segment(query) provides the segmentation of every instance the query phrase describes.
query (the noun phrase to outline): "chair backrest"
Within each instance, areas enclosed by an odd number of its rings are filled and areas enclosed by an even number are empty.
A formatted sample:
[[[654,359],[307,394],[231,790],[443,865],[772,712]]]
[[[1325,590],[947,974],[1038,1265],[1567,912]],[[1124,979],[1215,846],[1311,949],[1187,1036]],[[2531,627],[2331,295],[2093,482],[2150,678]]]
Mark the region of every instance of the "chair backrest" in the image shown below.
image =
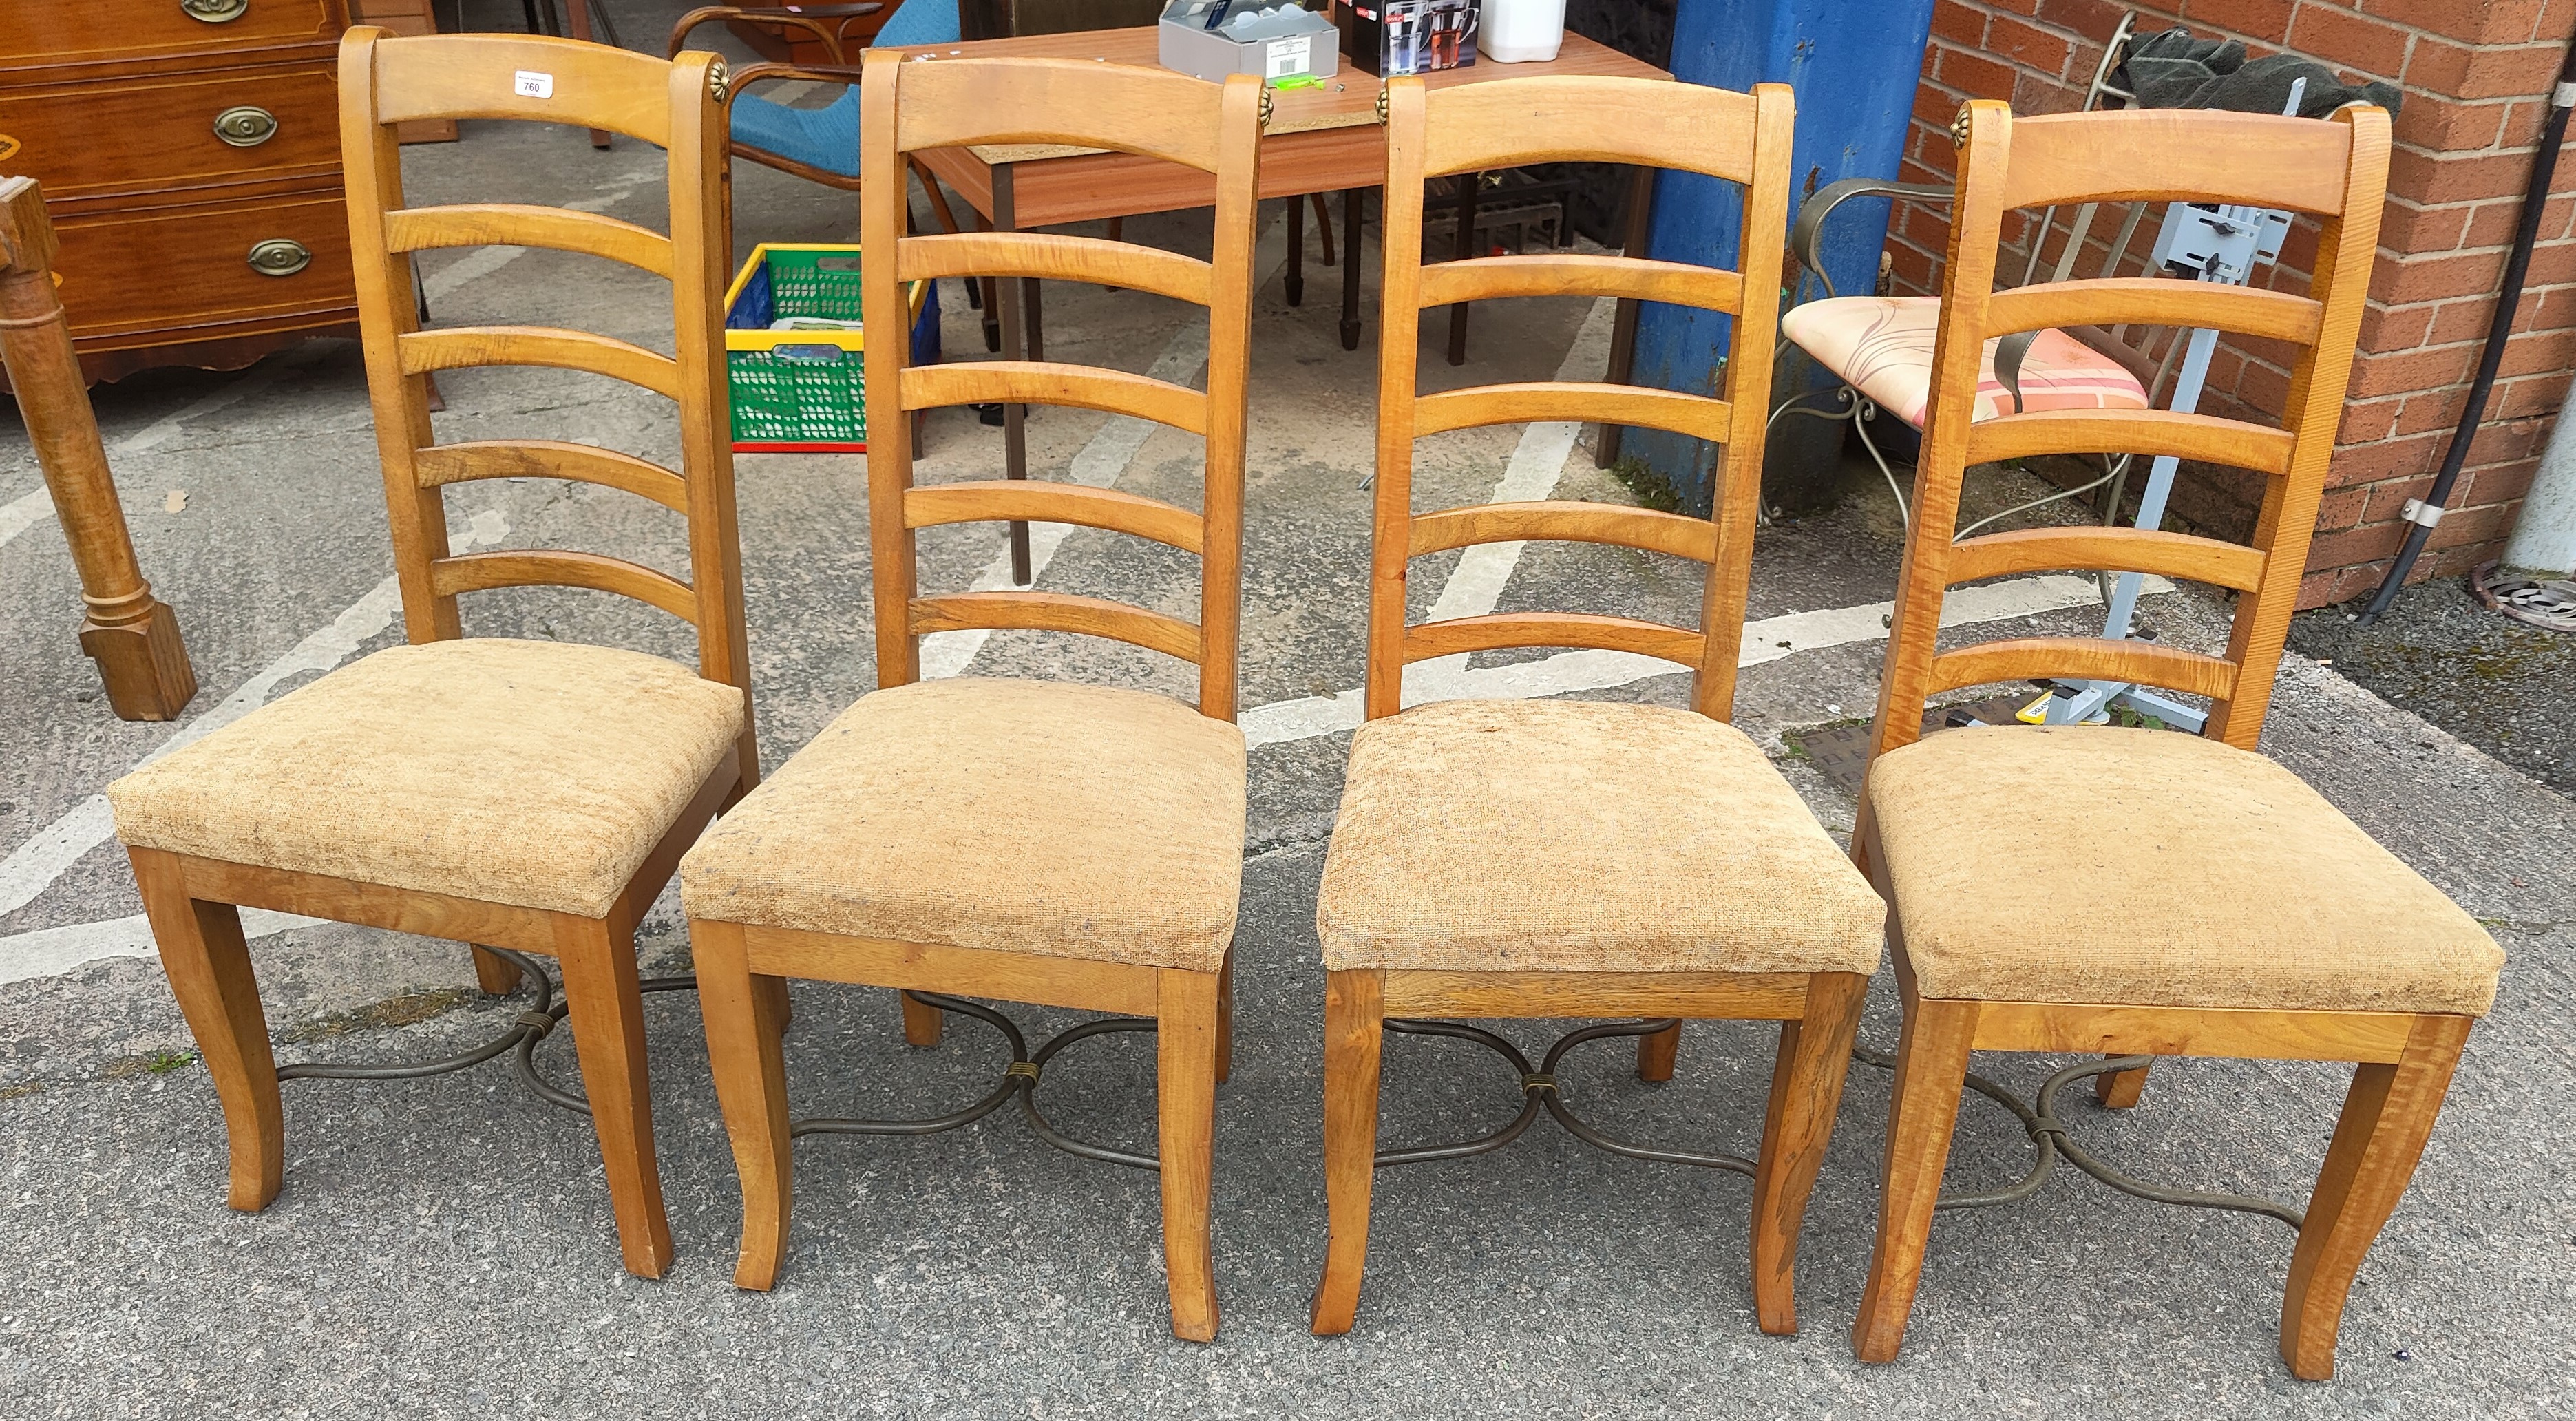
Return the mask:
[[[919,680],[918,636],[929,632],[985,628],[1043,629],[1106,636],[1196,663],[1201,713],[1230,721],[1236,713],[1247,365],[1262,94],[1258,78],[1238,74],[1221,87],[1167,70],[1045,59],[905,59],[892,51],[871,51],[864,61],[861,152],[864,319],[877,332],[907,329],[906,284],[949,276],[1070,280],[1148,291],[1209,309],[1206,393],[1123,371],[1052,362],[999,361],[909,366],[907,341],[871,338],[865,346],[871,528],[880,686]],[[1140,153],[1211,173],[1217,178],[1212,261],[1101,239],[1021,232],[905,236],[905,155],[936,146],[1059,143]],[[909,411],[999,401],[1077,406],[1147,419],[1203,436],[1206,449],[1202,513],[1111,489],[1027,480],[966,481],[915,488]],[[1087,596],[1025,590],[919,596],[914,529],[987,520],[1078,524],[1153,539],[1201,558],[1198,623]]]
[[[2335,441],[2377,241],[2389,155],[2389,119],[2379,108],[2349,108],[2324,121],[2203,111],[2129,110],[2015,119],[2000,101],[1966,105],[1926,428],[1872,744],[1874,753],[1916,741],[1928,697],[1964,686],[2058,674],[2149,685],[2212,697],[2204,735],[2250,750],[2260,735]],[[1981,347],[1991,337],[2039,328],[2122,324],[2203,328],[2261,337],[2298,347],[2281,427],[2161,410],[2072,410],[2011,414],[1971,424]],[[2323,221],[2309,294],[2149,277],[2076,280],[1993,290],[2004,213],[2016,209],[2131,199],[2241,204],[2314,215]],[[2261,472],[2269,480],[2250,546],[2159,530],[2093,526],[2032,528],[1952,541],[1967,466],[2043,454],[2108,451],[2191,459]],[[2228,651],[2216,657],[2146,641],[2079,637],[2014,638],[1939,653],[1935,646],[1945,589],[1962,582],[2041,570],[2133,571],[2215,584],[2238,592]]]
[[[1419,76],[1388,80],[1382,337],[1366,714],[1373,719],[1398,711],[1405,664],[1471,651],[1528,646],[1572,646],[1642,653],[1695,668],[1694,708],[1723,720],[1731,713],[1758,500],[1789,186],[1794,102],[1788,85],[1766,84],[1747,94],[1672,82],[1602,77],[1541,77],[1428,90]],[[1737,272],[1656,260],[1568,253],[1487,257],[1422,265],[1424,179],[1531,163],[1590,160],[1694,171],[1744,186],[1742,237]],[[1726,399],[1605,383],[1529,382],[1418,395],[1416,366],[1421,310],[1460,301],[1534,295],[1615,296],[1696,306],[1734,317]],[[1654,427],[1723,444],[1711,518],[1559,500],[1481,505],[1415,516],[1412,507],[1413,444],[1418,437],[1465,427],[1564,419]],[[1532,539],[1598,542],[1678,555],[1708,564],[1699,631],[1613,616],[1544,613],[1477,616],[1406,626],[1406,567],[1413,557],[1471,545]]]
[[[459,637],[458,594],[502,586],[563,585],[607,591],[644,601],[695,626],[703,677],[749,688],[719,302],[726,272],[719,190],[726,136],[719,103],[727,80],[722,59],[698,52],[670,61],[564,39],[472,35],[398,38],[376,27],[349,30],[339,55],[342,144],[364,350],[407,631],[414,643]],[[422,118],[517,119],[615,131],[668,150],[669,236],[597,213],[507,203],[406,207],[394,126]],[[517,325],[420,330],[409,253],[498,243],[603,256],[669,280],[677,358],[594,333]],[[438,446],[431,435],[426,377],[437,370],[481,365],[533,365],[600,373],[667,396],[679,406],[681,470],[596,446],[544,440],[480,440]],[[619,488],[681,513],[688,521],[691,577],[687,583],[628,560],[581,552],[532,550],[450,554],[443,491],[450,484],[504,477],[567,479]]]

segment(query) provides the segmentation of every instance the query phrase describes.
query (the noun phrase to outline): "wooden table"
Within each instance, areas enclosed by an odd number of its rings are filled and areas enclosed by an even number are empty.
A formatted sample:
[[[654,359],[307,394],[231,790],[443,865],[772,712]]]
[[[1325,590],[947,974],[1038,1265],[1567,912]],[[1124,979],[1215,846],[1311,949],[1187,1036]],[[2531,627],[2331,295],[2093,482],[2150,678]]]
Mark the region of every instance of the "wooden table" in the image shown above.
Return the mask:
[[[996,229],[1035,228],[1213,205],[1215,176],[1148,156],[1056,145],[985,145],[923,151],[921,160]],[[1260,197],[1296,199],[1314,192],[1343,194],[1341,344],[1355,350],[1360,338],[1358,252],[1368,190],[1384,184],[1385,146],[1377,110],[1380,80],[1348,64],[1320,89],[1275,90],[1261,156]],[[908,48],[908,54],[1039,57],[1156,66],[1157,40],[1152,26]],[[1548,75],[1597,75],[1670,80],[1667,72],[1569,32],[1557,59],[1541,63],[1479,64],[1422,76],[1430,88]],[[1042,315],[1037,281],[1006,283],[985,320],[998,323],[999,346],[1008,358],[1043,359]],[[1625,384],[1632,366],[1638,302],[1622,299],[1618,307],[1608,379]],[[1642,251],[1654,169],[1638,168],[1627,203],[1626,250]],[[1286,282],[1290,305],[1300,304],[1303,284],[1303,203],[1290,201]],[[1025,442],[1019,406],[1005,414],[1008,477],[1025,478]],[[1464,184],[1454,256],[1471,256],[1476,184]],[[1465,308],[1451,307],[1449,362],[1464,363]],[[1618,429],[1604,427],[1596,441],[1596,462],[1605,468],[1618,457]],[[1013,526],[1015,574],[1026,583],[1024,529]]]

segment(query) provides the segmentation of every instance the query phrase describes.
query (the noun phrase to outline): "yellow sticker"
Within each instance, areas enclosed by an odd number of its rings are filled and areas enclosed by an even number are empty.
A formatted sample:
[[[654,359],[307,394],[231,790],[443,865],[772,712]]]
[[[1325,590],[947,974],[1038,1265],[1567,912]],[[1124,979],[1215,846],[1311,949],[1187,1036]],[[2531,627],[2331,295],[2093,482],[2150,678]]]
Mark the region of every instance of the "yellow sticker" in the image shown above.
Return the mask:
[[[0,134],[0,162],[5,162],[17,154],[22,146],[21,142],[13,137],[5,134]]]

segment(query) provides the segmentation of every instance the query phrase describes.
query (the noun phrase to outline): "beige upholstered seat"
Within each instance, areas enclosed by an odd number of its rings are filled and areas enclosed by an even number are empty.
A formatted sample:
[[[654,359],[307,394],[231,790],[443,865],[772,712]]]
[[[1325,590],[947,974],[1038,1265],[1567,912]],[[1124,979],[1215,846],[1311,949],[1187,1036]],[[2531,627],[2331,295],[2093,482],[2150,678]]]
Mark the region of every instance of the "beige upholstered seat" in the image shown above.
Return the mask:
[[[743,693],[658,657],[614,648],[491,638],[399,646],[371,654],[109,785],[118,836],[129,846],[594,918],[603,916],[742,732]]]
[[[2484,1014],[2491,1003],[2504,955],[2473,918],[2372,839],[2290,771],[2257,754],[2181,733],[2101,726],[1971,728],[1942,732],[1878,757],[1866,783],[1907,952],[1923,997],[2224,1008]]]
[[[1006,679],[958,678],[890,687],[861,698],[719,822],[681,863],[683,895],[689,918],[902,941],[1216,972],[1222,967],[1238,914],[1247,759],[1240,729],[1158,694],[1094,686]]]
[[[1320,893],[1318,924],[1327,969],[1615,972],[1875,972],[1880,958],[1886,909],[1793,790],[1741,730],[1694,712],[1632,704],[1550,701],[1461,701],[1424,705],[1359,728]]]

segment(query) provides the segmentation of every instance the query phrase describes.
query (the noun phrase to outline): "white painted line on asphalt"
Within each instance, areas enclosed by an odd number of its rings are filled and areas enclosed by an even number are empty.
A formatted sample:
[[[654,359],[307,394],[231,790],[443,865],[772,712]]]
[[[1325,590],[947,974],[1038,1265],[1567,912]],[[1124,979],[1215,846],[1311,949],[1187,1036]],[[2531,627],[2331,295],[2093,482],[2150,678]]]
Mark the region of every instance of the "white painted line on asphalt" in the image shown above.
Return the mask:
[[[1612,688],[1654,676],[1688,672],[1674,663],[1630,653],[1587,649],[1566,652],[1536,661],[1468,670],[1463,656],[1420,662],[1405,669],[1404,700],[1407,705],[1443,700],[1530,698]],[[1891,602],[1787,614],[1746,624],[1738,665],[1747,668],[1809,650],[1884,639]],[[1954,590],[1944,601],[1944,627],[2010,620],[2099,602],[2098,584],[2091,578],[2057,574]],[[1355,688],[1330,695],[1277,702],[1253,708],[1238,718],[1248,745],[1284,743],[1356,728],[1363,720],[1364,692]],[[2142,595],[2173,591],[2170,582],[2149,576],[2142,585]]]
[[[1153,432],[1163,426],[1139,417],[1113,414],[1069,463],[1070,481],[1099,489],[1113,486],[1134,461]],[[923,679],[961,675],[990,638],[989,629],[933,633],[923,638],[918,651]],[[1192,384],[1207,358],[1207,332],[1204,324],[1192,319],[1175,335],[1145,373],[1152,378],[1176,384]],[[1260,238],[1255,257],[1255,291],[1265,288],[1285,259],[1285,222],[1274,222]],[[1073,529],[1072,525],[1032,523],[1029,530],[1032,586]],[[1011,590],[1015,587],[1007,544],[967,589],[976,592]]]
[[[87,963],[109,958],[155,956],[157,949],[146,915],[136,914],[127,917],[22,933],[0,940],[0,984],[65,974]],[[242,909],[240,916],[245,937],[258,938],[295,928],[321,924],[327,920],[256,909]]]
[[[315,632],[249,679],[217,706],[183,723],[137,765],[148,764],[261,707],[282,681],[308,671],[328,671],[352,655],[360,645],[392,624],[401,608],[397,579],[389,576],[339,615],[331,624]],[[79,859],[114,836],[112,816],[103,795],[94,794],[0,859],[0,916],[14,912],[36,898]],[[508,533],[508,520],[498,509],[487,509],[472,516],[451,535],[451,548],[463,551],[496,543]],[[0,955],[0,977],[6,977],[7,958]]]

